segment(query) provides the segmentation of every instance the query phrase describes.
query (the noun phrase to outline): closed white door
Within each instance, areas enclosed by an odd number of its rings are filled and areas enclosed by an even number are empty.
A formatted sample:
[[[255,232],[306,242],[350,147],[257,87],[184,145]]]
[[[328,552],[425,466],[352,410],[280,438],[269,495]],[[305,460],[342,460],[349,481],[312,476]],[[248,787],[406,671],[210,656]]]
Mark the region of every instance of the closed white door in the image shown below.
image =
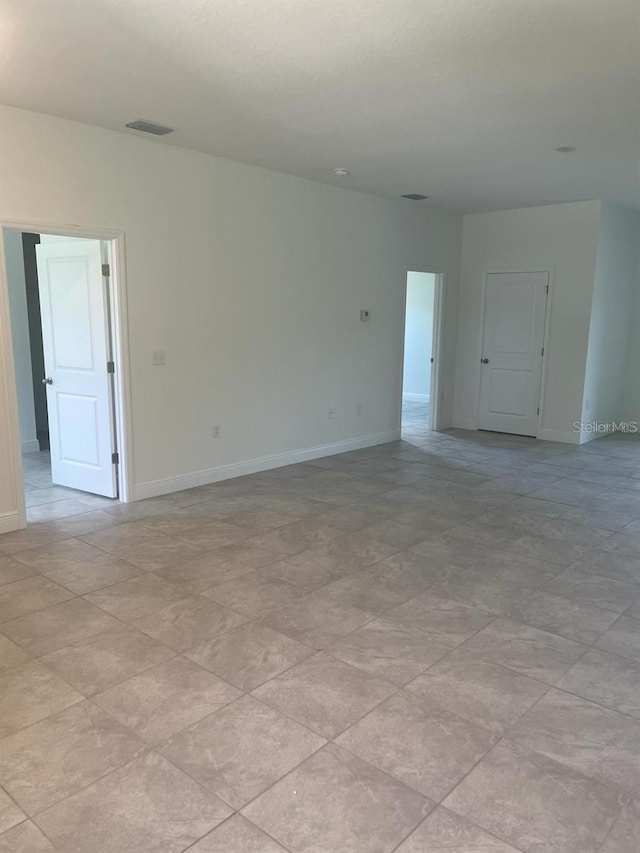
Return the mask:
[[[112,459],[114,435],[111,376],[107,364],[110,356],[108,304],[106,282],[102,275],[101,245],[99,240],[70,239],[42,243],[36,247],[43,341],[51,455],[52,478],[54,483],[114,498],[117,493],[116,467]]]
[[[520,435],[535,436],[537,431],[546,308],[549,278],[546,272],[489,273],[486,278],[486,285],[479,411],[479,428]]]

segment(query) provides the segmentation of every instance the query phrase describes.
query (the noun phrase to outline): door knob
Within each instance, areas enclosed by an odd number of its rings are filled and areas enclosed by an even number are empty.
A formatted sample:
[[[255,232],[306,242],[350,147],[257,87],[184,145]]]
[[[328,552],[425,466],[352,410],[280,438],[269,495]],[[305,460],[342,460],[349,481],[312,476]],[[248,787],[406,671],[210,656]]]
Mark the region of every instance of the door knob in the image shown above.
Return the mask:
[[[53,379],[50,377],[46,377],[42,379],[42,384],[45,385],[45,384],[52,385],[53,383]]]
[[[489,363],[489,359],[487,358],[481,358],[481,362],[484,364],[488,364]]]

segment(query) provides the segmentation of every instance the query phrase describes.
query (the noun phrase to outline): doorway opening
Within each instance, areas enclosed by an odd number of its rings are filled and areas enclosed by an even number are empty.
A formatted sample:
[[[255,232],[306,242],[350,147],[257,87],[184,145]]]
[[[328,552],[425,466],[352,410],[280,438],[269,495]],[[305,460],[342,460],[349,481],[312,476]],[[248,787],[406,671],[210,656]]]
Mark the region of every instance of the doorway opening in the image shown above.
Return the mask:
[[[123,453],[118,443],[124,431],[121,360],[119,342],[120,321],[115,296],[116,240],[7,227],[2,232],[15,384],[15,397],[18,431],[16,470],[25,500],[21,523],[55,520],[106,507],[126,498],[127,489],[121,464]]]
[[[402,393],[402,407],[401,430],[403,439],[414,440],[426,437],[430,430],[437,429],[438,419],[438,365],[440,297],[442,274],[413,268],[406,271],[406,283]]]

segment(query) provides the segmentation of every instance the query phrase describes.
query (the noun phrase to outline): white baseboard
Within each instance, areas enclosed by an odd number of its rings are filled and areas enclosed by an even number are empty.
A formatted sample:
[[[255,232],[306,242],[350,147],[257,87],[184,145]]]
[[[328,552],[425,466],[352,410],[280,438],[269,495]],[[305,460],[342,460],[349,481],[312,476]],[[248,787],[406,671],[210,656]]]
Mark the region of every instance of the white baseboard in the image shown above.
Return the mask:
[[[406,392],[402,395],[404,400],[412,402],[417,402],[424,403],[429,402],[430,397],[429,394],[423,394]]]
[[[538,437],[541,440],[551,441],[576,445],[581,444],[581,433],[571,430],[559,430],[547,428],[542,428]]]
[[[40,452],[40,446],[39,441],[37,439],[29,441],[21,441],[21,454],[36,452]]]
[[[537,438],[541,440],[551,441],[576,445],[589,441],[602,435],[596,435],[571,431],[558,430],[546,428],[543,428]],[[453,417],[453,427],[460,429],[477,430],[478,428],[476,423],[468,419]]]
[[[604,438],[608,436],[616,434],[614,430],[603,431],[589,430],[585,430],[579,433],[579,444],[581,445],[591,441]]]
[[[596,439],[602,438],[613,433],[609,432],[599,433],[592,431],[588,432],[584,431],[578,434],[579,441],[577,442],[581,445]]]
[[[133,490],[133,500],[140,500],[213,483],[249,474],[272,469],[336,454],[400,440],[400,429],[387,432],[367,435],[305,449],[266,456],[172,477],[136,484]]]
[[[21,529],[20,518],[18,512],[7,513],[0,515],[0,534],[6,533]]]
[[[454,428],[463,429],[473,430],[477,430],[477,426],[476,422],[470,419],[459,418],[454,416],[452,420],[452,424]]]

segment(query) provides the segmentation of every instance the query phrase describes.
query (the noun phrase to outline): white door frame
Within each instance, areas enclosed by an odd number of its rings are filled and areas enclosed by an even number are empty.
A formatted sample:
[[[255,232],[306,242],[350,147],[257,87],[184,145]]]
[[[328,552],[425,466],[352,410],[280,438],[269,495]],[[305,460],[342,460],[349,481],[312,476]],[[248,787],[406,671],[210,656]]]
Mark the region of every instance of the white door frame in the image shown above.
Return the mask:
[[[6,262],[4,254],[4,230],[14,230],[30,233],[97,239],[109,243],[111,268],[109,282],[112,343],[115,363],[114,386],[115,419],[119,454],[118,475],[119,501],[126,503],[133,499],[133,462],[131,400],[128,322],[125,268],[125,240],[123,231],[104,228],[96,228],[56,223],[41,223],[1,220],[0,225],[0,362],[6,365],[8,399],[9,433],[9,445],[13,455],[18,517],[20,529],[26,527],[26,514],[19,432],[17,397],[11,330]]]
[[[543,429],[544,406],[547,375],[552,300],[554,286],[555,268],[552,264],[547,266],[517,267],[509,267],[485,270],[483,274],[479,333],[478,338],[478,353],[476,361],[476,378],[477,398],[475,410],[475,420],[474,429],[478,430],[480,402],[481,360],[483,356],[487,282],[487,277],[494,274],[543,273],[548,274],[548,291],[545,309],[544,337],[538,405],[539,410],[535,438],[540,440]]]
[[[428,428],[435,431],[441,429],[440,404],[441,374],[441,358],[442,344],[441,335],[444,300],[444,289],[446,277],[446,271],[441,268],[422,264],[407,264],[404,268],[404,277],[402,290],[403,296],[402,345],[402,365],[400,399],[399,403],[400,425],[402,418],[402,406],[403,402],[402,385],[405,352],[404,351],[406,322],[407,279],[408,272],[420,272],[435,275],[435,280],[433,314],[432,344],[432,360],[430,372],[430,385],[429,418]]]

